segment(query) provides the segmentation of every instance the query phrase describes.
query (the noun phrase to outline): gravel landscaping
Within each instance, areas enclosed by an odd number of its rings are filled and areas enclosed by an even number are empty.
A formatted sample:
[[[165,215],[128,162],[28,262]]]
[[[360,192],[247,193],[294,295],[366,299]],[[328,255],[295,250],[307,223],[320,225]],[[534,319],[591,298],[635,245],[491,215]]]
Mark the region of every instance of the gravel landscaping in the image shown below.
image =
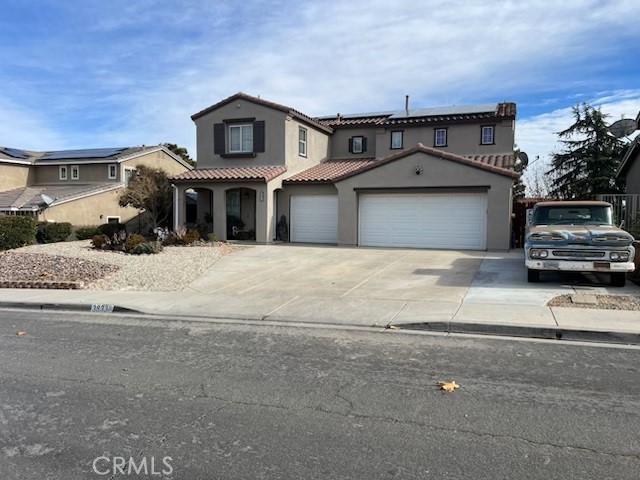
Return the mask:
[[[154,255],[131,255],[119,252],[96,250],[91,247],[90,240],[40,245],[32,245],[8,252],[0,257],[0,262],[8,255],[12,264],[21,263],[14,256],[23,256],[28,253],[27,270],[33,271],[32,276],[41,276],[43,272],[55,272],[60,280],[66,274],[69,280],[77,279],[80,273],[88,273],[92,282],[83,287],[93,290],[143,291],[180,291],[208,269],[222,256],[238,248],[224,243],[208,244],[204,246],[166,246],[163,251]],[[24,272],[6,268],[0,263],[4,280],[24,280]],[[52,264],[51,257],[62,260]],[[70,265],[76,265],[77,271]]]
[[[554,297],[546,304],[551,307],[561,307],[584,308],[611,310],[619,310],[640,311],[640,297],[628,295],[588,295],[595,298],[593,303],[575,303],[572,299],[572,295],[562,295]]]

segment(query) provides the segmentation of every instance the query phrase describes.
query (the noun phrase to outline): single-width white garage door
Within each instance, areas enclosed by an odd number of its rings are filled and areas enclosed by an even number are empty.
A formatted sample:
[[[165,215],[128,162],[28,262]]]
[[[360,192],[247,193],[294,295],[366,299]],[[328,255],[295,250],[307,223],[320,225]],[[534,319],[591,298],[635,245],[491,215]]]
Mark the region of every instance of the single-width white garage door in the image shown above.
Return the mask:
[[[485,193],[454,194],[361,194],[359,204],[359,244],[365,246],[409,247],[486,250],[486,223],[487,197]]]
[[[291,242],[322,243],[337,243],[338,239],[338,199],[337,195],[293,195],[291,198],[290,212],[291,238]]]

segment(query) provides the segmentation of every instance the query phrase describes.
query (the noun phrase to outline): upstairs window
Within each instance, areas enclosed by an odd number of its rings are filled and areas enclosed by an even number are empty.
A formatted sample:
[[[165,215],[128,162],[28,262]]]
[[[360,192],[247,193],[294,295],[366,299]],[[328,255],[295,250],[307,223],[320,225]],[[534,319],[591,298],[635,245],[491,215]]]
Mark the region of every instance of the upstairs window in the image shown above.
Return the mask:
[[[253,152],[253,124],[243,124],[239,125],[229,125],[229,153],[248,153]]]
[[[224,158],[228,158],[255,157],[257,153],[261,153],[265,152],[265,121],[256,121],[255,118],[234,118],[232,119],[226,119],[221,123],[214,124],[213,135],[214,145],[214,154],[219,155]]]
[[[299,127],[299,155],[305,157],[307,156],[307,129],[302,127]]]
[[[111,179],[116,179],[117,177],[117,165],[113,164],[114,165],[108,165],[108,178]]]
[[[435,129],[434,134],[434,146],[437,147],[443,147],[447,146],[447,129],[445,128],[438,128],[440,129]]]
[[[362,136],[354,136],[349,139],[349,153],[359,154],[367,151],[367,139]]]
[[[481,129],[481,144],[483,145],[487,145],[494,144],[494,126],[482,126]]]
[[[68,177],[67,166],[60,166],[59,169],[59,180],[67,180]]]
[[[392,131],[391,134],[391,149],[402,149],[403,147],[403,132],[401,131]]]
[[[79,178],[79,166],[75,165],[71,166],[71,179],[74,180],[78,180]]]

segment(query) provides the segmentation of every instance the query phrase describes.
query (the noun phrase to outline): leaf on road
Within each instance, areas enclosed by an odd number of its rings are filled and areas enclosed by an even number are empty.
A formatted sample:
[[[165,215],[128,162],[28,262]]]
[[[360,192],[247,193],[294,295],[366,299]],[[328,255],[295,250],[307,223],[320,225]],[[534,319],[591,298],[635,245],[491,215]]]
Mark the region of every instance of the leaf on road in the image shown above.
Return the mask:
[[[26,332],[24,331],[18,331],[17,334],[17,336],[25,336],[26,334]]]
[[[454,380],[449,382],[445,381],[441,381],[437,382],[438,386],[443,390],[447,391],[448,392],[452,392],[460,387]]]

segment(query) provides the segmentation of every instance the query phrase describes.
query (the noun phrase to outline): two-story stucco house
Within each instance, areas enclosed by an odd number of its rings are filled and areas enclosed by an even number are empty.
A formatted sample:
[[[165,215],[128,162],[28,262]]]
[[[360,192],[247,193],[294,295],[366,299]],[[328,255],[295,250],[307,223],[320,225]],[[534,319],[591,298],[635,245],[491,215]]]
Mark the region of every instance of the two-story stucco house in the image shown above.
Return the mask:
[[[135,218],[136,228],[140,227],[140,212],[132,207],[120,207],[118,201],[121,192],[138,166],[142,165],[163,170],[169,175],[175,175],[191,170],[191,166],[164,146],[88,149],[40,152],[0,147],[0,215],[29,215],[41,221],[69,222],[76,226],[97,225],[110,222],[127,223]]]
[[[198,168],[174,177],[176,225],[186,222],[186,192],[197,191],[198,223],[213,223],[214,232],[221,239],[247,238],[267,243],[278,238],[276,225],[284,215],[289,241],[347,245],[475,249],[509,249],[510,238],[512,184],[520,175],[513,170],[515,103],[503,103],[404,110],[313,118],[289,107],[244,94],[238,93],[193,115],[196,126]]]

